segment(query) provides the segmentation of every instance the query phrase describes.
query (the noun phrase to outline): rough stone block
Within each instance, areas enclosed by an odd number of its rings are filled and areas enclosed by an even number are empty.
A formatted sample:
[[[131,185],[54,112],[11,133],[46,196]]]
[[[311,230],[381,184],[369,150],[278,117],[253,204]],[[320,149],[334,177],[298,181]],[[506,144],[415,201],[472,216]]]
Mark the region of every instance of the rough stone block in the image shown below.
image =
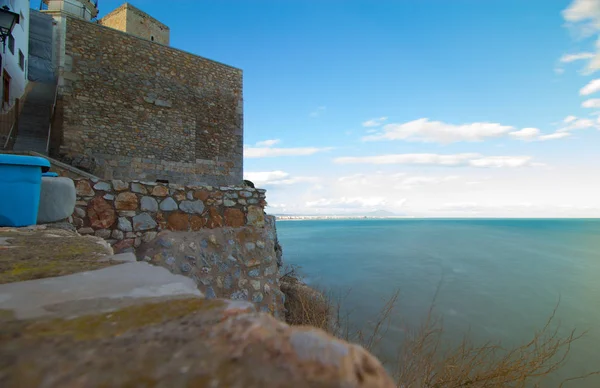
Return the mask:
[[[76,191],[75,186],[72,180],[68,178],[58,177],[43,177],[41,186],[40,199],[37,220],[38,223],[46,223],[55,222],[66,219],[73,214],[75,208],[76,196]]]

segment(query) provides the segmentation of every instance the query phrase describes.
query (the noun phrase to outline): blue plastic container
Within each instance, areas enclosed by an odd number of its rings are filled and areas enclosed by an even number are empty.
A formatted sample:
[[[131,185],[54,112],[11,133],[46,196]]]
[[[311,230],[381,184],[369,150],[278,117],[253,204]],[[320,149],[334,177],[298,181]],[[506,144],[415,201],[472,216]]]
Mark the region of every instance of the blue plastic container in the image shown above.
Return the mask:
[[[57,177],[59,176],[58,173],[52,172],[44,172],[43,174],[42,172],[42,177]]]
[[[48,171],[50,167],[49,161],[40,157],[5,154],[0,154],[0,226],[20,227],[32,225],[36,225],[40,196],[42,173]]]

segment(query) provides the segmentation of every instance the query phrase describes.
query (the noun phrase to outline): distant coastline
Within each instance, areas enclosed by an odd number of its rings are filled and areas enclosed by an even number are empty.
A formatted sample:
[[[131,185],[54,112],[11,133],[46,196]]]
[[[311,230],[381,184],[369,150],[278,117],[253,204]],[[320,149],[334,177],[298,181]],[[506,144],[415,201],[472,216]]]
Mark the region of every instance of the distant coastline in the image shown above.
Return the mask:
[[[314,220],[336,220],[359,219],[409,219],[416,218],[413,216],[360,216],[338,215],[276,215],[275,217],[277,221],[291,221]]]

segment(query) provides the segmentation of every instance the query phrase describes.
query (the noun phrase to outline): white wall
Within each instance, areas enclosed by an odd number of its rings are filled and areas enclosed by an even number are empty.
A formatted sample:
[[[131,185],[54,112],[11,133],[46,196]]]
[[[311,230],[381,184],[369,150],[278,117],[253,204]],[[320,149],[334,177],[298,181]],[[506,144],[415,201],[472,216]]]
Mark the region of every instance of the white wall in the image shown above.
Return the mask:
[[[2,55],[2,68],[0,71],[0,97],[2,96],[3,88],[2,75],[4,70],[11,76],[9,99],[9,106],[13,105],[16,98],[21,98],[25,90],[27,83],[27,72],[29,39],[29,18],[30,0],[0,0],[0,7],[7,5],[11,11],[21,15],[19,24],[16,24],[13,29],[12,34],[15,40],[14,49],[14,53],[11,53],[9,46],[9,38],[6,39],[5,49],[0,49],[0,55]],[[19,50],[23,53],[25,60],[23,70],[19,65]],[[6,109],[7,105],[2,107]]]

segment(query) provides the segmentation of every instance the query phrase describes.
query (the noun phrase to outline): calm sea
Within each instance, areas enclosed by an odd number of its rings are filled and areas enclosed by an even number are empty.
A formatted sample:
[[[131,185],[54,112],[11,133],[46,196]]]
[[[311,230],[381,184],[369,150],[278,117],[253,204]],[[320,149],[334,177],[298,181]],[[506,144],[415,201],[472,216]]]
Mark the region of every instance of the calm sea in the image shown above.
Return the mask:
[[[379,355],[389,358],[402,341],[404,328],[417,326],[427,314],[438,285],[439,289],[435,311],[444,321],[446,343],[450,344],[468,334],[477,342],[493,340],[509,346],[521,343],[531,338],[535,330],[542,327],[560,299],[557,315],[563,334],[572,329],[589,330],[588,334],[574,345],[567,366],[546,386],[555,386],[555,380],[600,369],[600,220],[500,219],[454,220],[411,219],[407,220],[357,220],[279,221],[277,225],[286,264],[299,264],[309,284],[325,288],[338,295],[350,294],[344,299],[343,308],[350,313],[351,325],[360,326],[378,313],[383,304],[396,290],[400,290],[399,304],[391,327]],[[600,388],[600,377],[565,385],[569,387]]]

